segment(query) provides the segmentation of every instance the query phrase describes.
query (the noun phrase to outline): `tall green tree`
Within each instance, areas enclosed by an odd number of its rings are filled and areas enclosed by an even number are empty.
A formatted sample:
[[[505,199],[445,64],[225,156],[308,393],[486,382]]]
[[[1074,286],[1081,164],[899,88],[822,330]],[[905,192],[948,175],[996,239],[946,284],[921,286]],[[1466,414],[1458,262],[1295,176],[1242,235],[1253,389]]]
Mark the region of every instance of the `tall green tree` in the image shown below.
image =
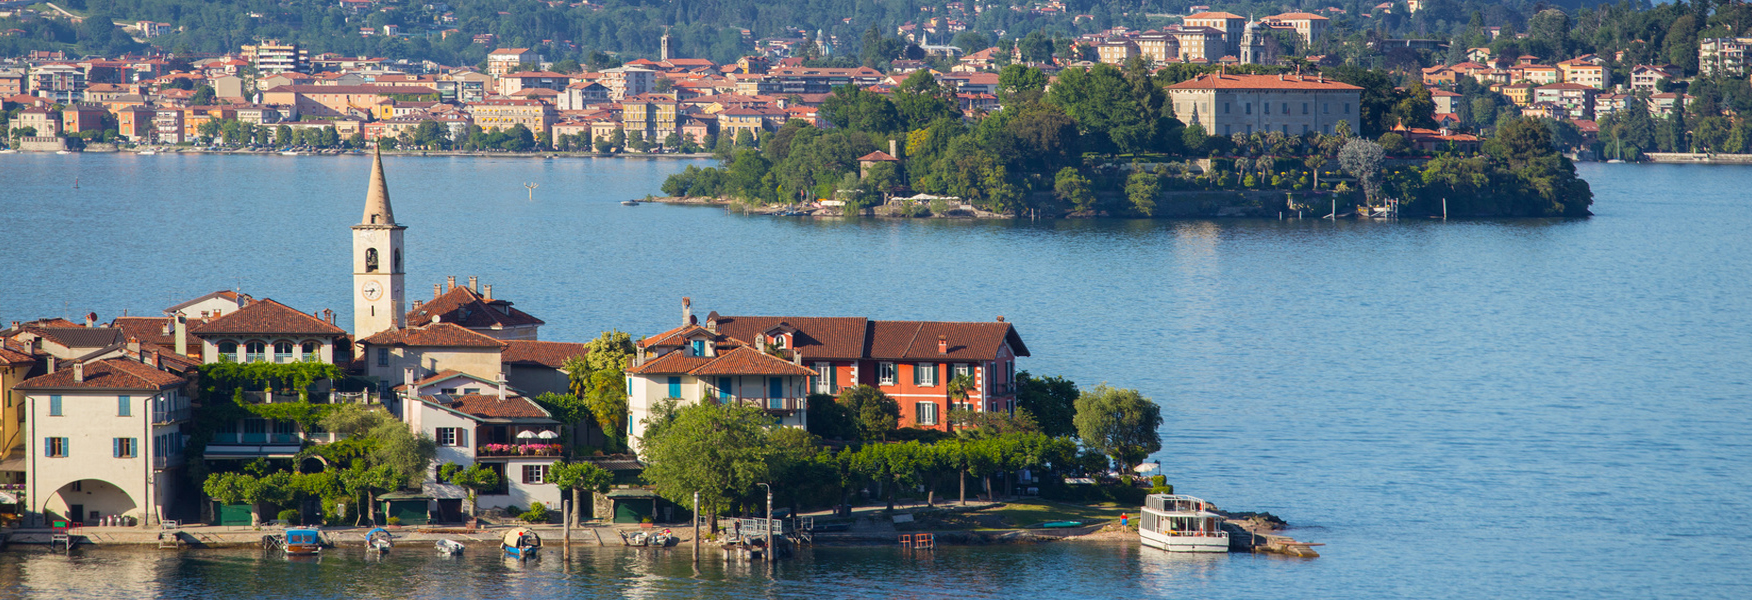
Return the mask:
[[[1039,424],[1041,432],[1051,437],[1076,436],[1077,432],[1074,422],[1076,400],[1081,396],[1075,382],[1057,376],[1035,377],[1025,371],[1017,373],[1017,409],[1026,411],[1033,415]]]
[[[752,493],[758,483],[771,481],[773,451],[768,444],[768,432],[774,428],[772,418],[759,408],[745,405],[701,403],[678,409],[673,421],[642,441],[642,457],[647,465],[644,475],[662,496],[676,503],[690,504],[693,493],[700,493],[702,507],[710,516],[712,530],[716,530],[718,515]]]
[[[1108,456],[1123,470],[1128,470],[1162,448],[1158,430],[1163,422],[1159,406],[1134,389],[1118,389],[1102,384],[1083,392],[1077,401],[1074,422],[1083,444]]]

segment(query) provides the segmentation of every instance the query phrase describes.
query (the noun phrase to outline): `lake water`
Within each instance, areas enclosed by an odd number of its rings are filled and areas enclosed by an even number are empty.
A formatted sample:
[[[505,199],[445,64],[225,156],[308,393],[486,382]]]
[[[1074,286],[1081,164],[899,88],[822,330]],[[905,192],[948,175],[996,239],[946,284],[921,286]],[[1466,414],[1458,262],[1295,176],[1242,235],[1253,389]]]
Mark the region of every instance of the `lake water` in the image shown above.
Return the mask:
[[[687,161],[392,158],[385,159],[397,219],[406,225],[410,299],[447,275],[475,276],[547,323],[543,339],[582,341],[607,328],[649,335],[680,322],[679,297],[692,296],[697,313],[869,316],[884,319],[986,320],[1005,315],[1033,351],[1025,370],[1140,389],[1165,407],[1163,469],[1177,489],[1237,510],[1269,510],[1294,524],[1296,538],[1326,543],[1316,561],[1240,555],[1185,558],[1104,543],[944,549],[924,560],[885,548],[822,548],[771,575],[711,565],[696,576],[684,553],[665,558],[602,549],[525,570],[473,555],[460,570],[438,568],[422,551],[368,566],[343,554],[313,565],[264,560],[255,552],[93,552],[75,560],[26,553],[0,556],[0,590],[43,596],[75,584],[77,596],[292,596],[287,581],[315,581],[300,597],[413,596],[444,597],[542,596],[1167,597],[1209,598],[1752,597],[1752,545],[1738,523],[1752,508],[1752,200],[1752,169],[1683,165],[1582,165],[1597,196],[1593,219],[1376,223],[1255,220],[976,222],[807,220],[731,215],[718,208],[617,204],[650,192]],[[307,311],[333,307],[350,324],[349,230],[361,213],[368,159],[146,155],[0,156],[0,234],[10,259],[0,271],[0,319],[151,313],[200,293],[236,287]],[[129,589],[99,573],[126,573]]]

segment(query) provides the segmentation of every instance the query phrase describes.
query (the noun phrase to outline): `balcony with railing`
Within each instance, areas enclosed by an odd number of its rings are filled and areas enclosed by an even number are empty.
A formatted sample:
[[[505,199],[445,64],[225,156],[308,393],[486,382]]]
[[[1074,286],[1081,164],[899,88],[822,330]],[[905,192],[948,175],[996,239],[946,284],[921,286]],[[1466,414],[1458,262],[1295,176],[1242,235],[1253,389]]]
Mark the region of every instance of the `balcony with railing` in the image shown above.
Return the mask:
[[[763,398],[741,397],[736,399],[737,403],[749,406],[753,406],[764,409],[771,413],[787,415],[806,409],[807,403],[806,397],[771,397]]]
[[[164,424],[187,420],[191,417],[191,409],[188,407],[174,409],[162,410],[152,410],[153,424]]]
[[[256,432],[258,433],[215,433],[209,445],[285,445],[289,444],[302,445],[303,439],[298,433],[283,433]]]
[[[564,452],[563,445],[558,443],[530,443],[528,444],[483,444],[476,447],[475,452],[477,458],[486,457],[517,457],[562,456]]]

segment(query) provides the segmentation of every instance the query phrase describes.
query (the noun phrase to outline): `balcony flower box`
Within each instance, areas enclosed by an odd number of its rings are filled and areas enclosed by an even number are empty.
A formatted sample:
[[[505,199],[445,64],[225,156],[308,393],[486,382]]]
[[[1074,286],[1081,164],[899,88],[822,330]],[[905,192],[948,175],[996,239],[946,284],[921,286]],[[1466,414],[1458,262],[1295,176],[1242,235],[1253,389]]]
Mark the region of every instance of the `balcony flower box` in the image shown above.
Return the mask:
[[[476,448],[476,457],[505,457],[528,456],[562,456],[562,445],[558,444],[485,444]]]

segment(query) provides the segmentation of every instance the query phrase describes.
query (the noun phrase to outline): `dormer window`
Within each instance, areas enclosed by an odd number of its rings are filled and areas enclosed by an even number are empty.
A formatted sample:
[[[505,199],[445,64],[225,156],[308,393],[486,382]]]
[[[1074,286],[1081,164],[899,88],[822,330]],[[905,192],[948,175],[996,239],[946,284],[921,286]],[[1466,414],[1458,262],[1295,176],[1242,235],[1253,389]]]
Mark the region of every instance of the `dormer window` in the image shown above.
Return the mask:
[[[774,335],[771,341],[773,345],[777,348],[786,348],[786,336],[782,335]]]
[[[691,356],[700,357],[705,355],[705,340],[696,339],[691,341]]]

